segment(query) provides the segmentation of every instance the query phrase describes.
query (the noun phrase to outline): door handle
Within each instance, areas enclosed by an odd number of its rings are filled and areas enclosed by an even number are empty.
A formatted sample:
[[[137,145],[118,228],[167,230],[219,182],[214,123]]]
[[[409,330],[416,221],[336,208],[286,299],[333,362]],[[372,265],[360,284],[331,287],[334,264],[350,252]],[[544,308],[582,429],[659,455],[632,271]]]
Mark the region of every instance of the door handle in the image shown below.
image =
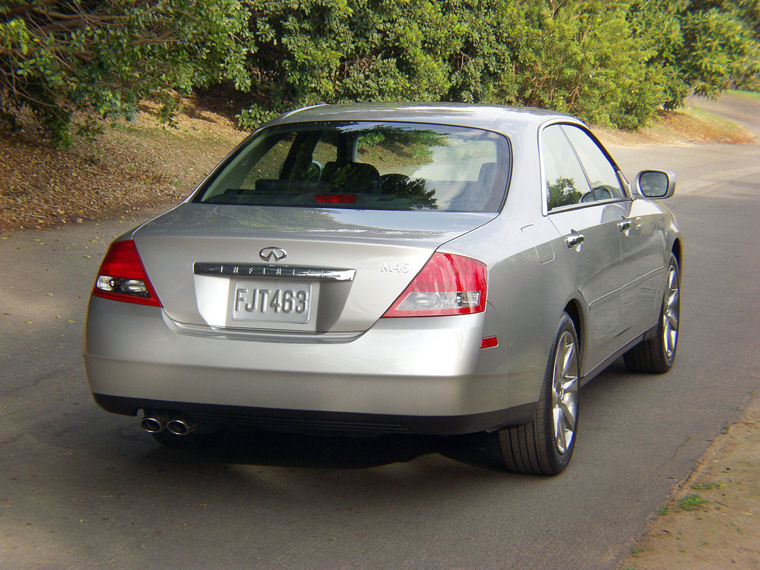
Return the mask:
[[[565,242],[568,248],[572,248],[580,246],[585,240],[585,235],[578,233],[574,233],[565,237]]]
[[[629,219],[625,218],[623,218],[617,225],[619,231],[626,233],[630,231],[633,226],[633,221]]]

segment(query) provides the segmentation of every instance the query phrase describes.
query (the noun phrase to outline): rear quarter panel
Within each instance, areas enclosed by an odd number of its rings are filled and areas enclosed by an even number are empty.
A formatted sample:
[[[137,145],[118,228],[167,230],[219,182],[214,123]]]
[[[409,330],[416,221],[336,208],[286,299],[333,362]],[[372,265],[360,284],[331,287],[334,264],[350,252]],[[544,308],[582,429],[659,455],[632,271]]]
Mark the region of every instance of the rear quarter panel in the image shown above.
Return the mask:
[[[508,215],[503,214],[496,220],[441,249],[477,258],[487,263],[489,269],[488,296],[483,336],[497,336],[498,347],[481,351],[478,368],[478,373],[502,375],[505,380],[505,388],[517,401],[532,402],[537,400],[559,319],[566,304],[572,298],[573,288],[562,258],[558,256],[552,243],[558,236],[555,228],[545,219],[539,217],[529,224]]]

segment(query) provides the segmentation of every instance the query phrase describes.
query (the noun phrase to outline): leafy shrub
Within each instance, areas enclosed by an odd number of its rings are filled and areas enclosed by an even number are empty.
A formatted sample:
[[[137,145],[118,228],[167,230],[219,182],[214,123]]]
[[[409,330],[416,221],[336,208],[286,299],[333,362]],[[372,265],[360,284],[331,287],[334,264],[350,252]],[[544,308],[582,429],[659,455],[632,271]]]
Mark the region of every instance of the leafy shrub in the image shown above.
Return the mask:
[[[133,115],[141,98],[153,93],[161,100],[165,117],[170,117],[177,107],[177,94],[226,79],[241,89],[249,89],[250,83],[245,64],[246,45],[248,34],[248,16],[237,0],[114,0],[96,1],[6,0],[0,7],[0,115],[14,127],[23,107],[31,109],[39,122],[55,143],[65,145],[70,142],[70,126],[88,132],[97,127],[92,116],[104,118]],[[74,111],[85,111],[85,119],[74,121]]]
[[[758,29],[746,23],[760,16],[745,5],[753,0],[725,0],[719,7],[686,0],[588,0],[523,2],[502,0],[404,0],[360,0],[348,3],[344,0],[248,0],[255,46],[249,61],[254,79],[254,91],[265,96],[266,108],[278,111],[319,102],[371,101],[455,101],[539,106],[576,114],[594,123],[633,129],[643,126],[659,107],[678,107],[691,88],[699,94],[715,95],[737,78],[758,78]],[[259,114],[255,109],[245,120],[249,126]]]
[[[678,107],[690,91],[714,97],[728,86],[757,87],[760,76],[760,5],[757,0],[373,0],[45,0],[6,0],[0,7],[0,117],[13,126],[21,109],[28,106],[54,141],[66,144],[72,126],[85,131],[97,128],[96,117],[131,116],[141,98],[151,93],[163,101],[163,117],[170,118],[177,105],[177,95],[222,82],[250,95],[251,105],[237,116],[242,127],[252,128],[286,109],[323,102],[374,101],[453,101],[538,106],[568,112],[594,123],[633,129],[643,126],[659,107]],[[83,111],[82,119],[74,122],[75,111]]]

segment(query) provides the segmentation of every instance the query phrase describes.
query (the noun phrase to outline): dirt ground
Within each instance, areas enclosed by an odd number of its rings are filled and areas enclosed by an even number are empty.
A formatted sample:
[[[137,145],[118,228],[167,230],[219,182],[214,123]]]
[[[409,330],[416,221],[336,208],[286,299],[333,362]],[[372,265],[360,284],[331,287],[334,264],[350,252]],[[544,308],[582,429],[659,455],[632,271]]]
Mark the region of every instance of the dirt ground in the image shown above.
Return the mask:
[[[33,127],[19,135],[0,130],[0,235],[12,230],[58,228],[91,220],[132,218],[142,210],[172,204],[186,196],[247,133],[236,129],[232,121],[188,100],[185,113],[178,118],[176,128],[166,128],[155,123],[154,109],[147,103],[135,121],[118,123],[94,141],[79,140],[68,150],[54,150],[42,144]],[[619,568],[760,568],[760,397],[756,397],[742,417],[714,442],[689,479],[681,483],[648,526],[644,536],[633,546],[630,556],[619,563]],[[623,145],[726,143],[739,144],[753,140],[751,135],[737,126],[700,113],[663,113],[656,125],[636,134],[595,128],[604,142]]]
[[[619,567],[641,570],[667,568],[713,569],[722,568],[760,568],[760,448],[760,398],[756,395],[740,419],[719,436],[700,460],[693,474],[675,489],[670,500],[661,509],[659,515],[648,523],[646,532],[634,546],[631,553]]]
[[[94,140],[76,138],[70,149],[53,149],[41,142],[39,133],[28,121],[21,133],[11,134],[0,125],[0,230],[60,228],[66,225],[106,219],[129,218],[141,209],[174,204],[189,194],[231,149],[246,136],[246,132],[236,129],[233,120],[204,109],[187,99],[184,113],[177,117],[175,127],[160,125],[155,118],[156,106],[144,102],[134,121],[122,121],[104,128],[104,133]]]

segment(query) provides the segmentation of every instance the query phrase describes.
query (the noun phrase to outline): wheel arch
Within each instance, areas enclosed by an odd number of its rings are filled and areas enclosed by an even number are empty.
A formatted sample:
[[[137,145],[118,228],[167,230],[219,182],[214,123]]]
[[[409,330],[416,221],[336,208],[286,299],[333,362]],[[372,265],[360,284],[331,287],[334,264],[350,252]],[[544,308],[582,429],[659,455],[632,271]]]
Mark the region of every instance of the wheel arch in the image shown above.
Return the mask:
[[[683,255],[681,239],[680,238],[676,238],[671,249],[672,253],[676,258],[680,270],[683,266]]]
[[[585,336],[584,331],[585,318],[580,304],[576,299],[572,299],[565,305],[564,312],[568,314],[573,322],[576,331],[576,335],[578,340],[581,357],[583,357]]]

